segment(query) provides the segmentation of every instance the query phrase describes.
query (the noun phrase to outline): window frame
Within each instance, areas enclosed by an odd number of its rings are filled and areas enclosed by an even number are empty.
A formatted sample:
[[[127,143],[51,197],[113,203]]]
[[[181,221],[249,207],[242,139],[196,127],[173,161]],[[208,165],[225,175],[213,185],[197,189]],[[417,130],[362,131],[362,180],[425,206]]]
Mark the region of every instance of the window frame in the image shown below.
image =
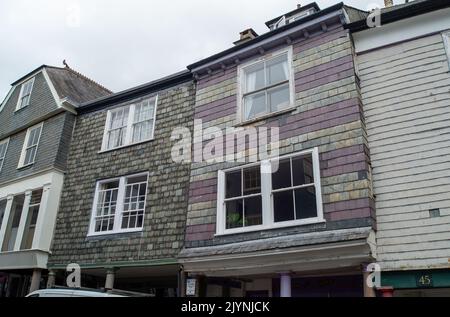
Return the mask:
[[[91,211],[90,224],[89,223],[88,237],[102,236],[116,234],[121,234],[138,232],[142,232],[144,228],[146,210],[147,204],[149,184],[149,171],[140,173],[122,176],[100,180],[96,182],[94,197]],[[147,181],[145,199],[144,203],[142,227],[136,228],[121,229],[122,220],[122,216],[124,212],[124,204],[126,184],[127,179],[128,179],[141,176],[147,176]],[[107,183],[114,181],[119,181],[116,208],[114,215],[113,229],[108,231],[96,232],[95,228],[97,208],[97,204],[99,197],[99,190],[101,185]]]
[[[237,122],[241,124],[254,122],[292,110],[295,106],[295,102],[296,98],[295,93],[295,72],[293,62],[293,47],[292,45],[285,48],[270,53],[252,60],[246,63],[241,64],[238,66],[237,77],[238,92],[237,109],[238,109],[237,116]],[[267,62],[283,54],[287,54],[287,58],[289,73],[288,80],[286,81],[271,85],[266,86],[263,88],[256,90],[251,93],[244,93],[245,87],[245,69],[262,62]],[[286,84],[286,82],[288,83],[290,96],[289,101],[290,101],[288,106],[281,110],[272,112],[268,112],[259,116],[246,120],[244,113],[244,98],[249,95],[267,91]],[[266,101],[266,107],[267,105],[267,99]]]
[[[106,122],[105,122],[102,142],[100,151],[98,152],[100,153],[112,151],[131,146],[155,140],[154,139],[154,135],[156,123],[157,105],[158,105],[159,95],[150,96],[142,97],[118,106],[107,110]],[[149,100],[150,103],[154,100],[154,107],[153,118],[149,119],[153,121],[153,125],[151,131],[151,135],[149,139],[142,140],[137,142],[133,142],[134,117],[136,106],[145,100]],[[108,143],[109,129],[111,122],[112,113],[119,110],[129,108],[126,128],[125,141],[123,145],[111,148],[107,148]]]
[[[6,143],[6,147],[5,149],[4,156],[2,157],[0,157],[1,162],[0,165],[0,172],[1,172],[3,167],[6,156],[8,150],[10,138],[9,137],[1,141],[0,142],[0,146]]]
[[[270,159],[218,171],[217,198],[217,207],[216,236],[220,236],[234,234],[259,231],[312,224],[325,222],[323,211],[322,195],[320,175],[320,164],[318,147],[286,155],[274,159]],[[304,156],[310,154],[312,158],[313,168],[314,186],[316,194],[316,200],[317,216],[312,218],[294,220],[282,222],[275,222],[274,217],[273,195],[272,184],[272,172],[268,173],[261,173],[262,218],[263,222],[262,225],[238,228],[226,229],[225,186],[225,173],[256,166],[260,166],[261,170],[268,170],[272,171],[272,162],[275,160],[281,161],[285,159]]]
[[[44,122],[42,122],[38,124],[28,128],[27,131],[22,148],[18,166],[17,168],[19,169],[33,165],[35,163],[38,150],[42,134]],[[40,128],[40,130],[38,138],[36,145],[31,146],[36,148],[32,162],[25,164],[26,151],[32,147],[28,147],[28,143],[30,135],[32,130],[39,128]]]
[[[442,34],[445,50],[446,52],[449,69],[450,69],[450,30],[449,30],[442,32]]]
[[[33,77],[31,78],[26,80],[21,83],[21,87],[19,96],[16,107],[16,111],[20,110],[30,105],[31,96],[34,86],[35,81],[35,77]],[[27,84],[30,83],[31,81],[31,85],[30,92],[26,95],[24,95],[24,89]],[[27,96],[29,96],[28,102],[26,105],[22,106],[22,100]]]

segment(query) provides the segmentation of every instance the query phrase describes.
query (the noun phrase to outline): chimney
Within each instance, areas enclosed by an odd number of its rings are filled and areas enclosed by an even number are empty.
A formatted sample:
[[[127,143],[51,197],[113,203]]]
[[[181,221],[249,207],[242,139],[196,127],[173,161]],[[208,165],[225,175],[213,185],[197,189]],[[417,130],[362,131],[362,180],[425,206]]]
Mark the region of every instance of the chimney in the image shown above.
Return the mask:
[[[393,0],[384,0],[385,7],[389,7],[393,6]]]
[[[250,28],[240,32],[240,38],[238,41],[234,42],[234,45],[239,45],[243,43],[253,39],[257,37],[259,35],[251,28]]]

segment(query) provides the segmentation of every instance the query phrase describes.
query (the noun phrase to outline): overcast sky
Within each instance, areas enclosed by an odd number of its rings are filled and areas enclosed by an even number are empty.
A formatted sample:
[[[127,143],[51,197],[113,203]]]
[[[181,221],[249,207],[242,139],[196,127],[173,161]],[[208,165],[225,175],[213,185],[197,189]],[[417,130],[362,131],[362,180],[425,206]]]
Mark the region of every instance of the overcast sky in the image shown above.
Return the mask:
[[[268,32],[264,22],[296,8],[297,2],[306,5],[311,1],[298,0],[88,0],[0,0],[0,102],[4,98],[14,81],[42,64],[61,66],[64,58],[68,61],[69,66],[96,80],[115,92],[165,76],[183,69],[189,64],[228,48],[238,39],[238,33],[246,28],[253,27],[258,34]],[[365,10],[371,5],[376,4],[381,5],[384,0],[346,0],[346,4]],[[338,0],[316,0],[320,7],[324,8],[339,2]],[[403,3],[398,0],[394,3]]]

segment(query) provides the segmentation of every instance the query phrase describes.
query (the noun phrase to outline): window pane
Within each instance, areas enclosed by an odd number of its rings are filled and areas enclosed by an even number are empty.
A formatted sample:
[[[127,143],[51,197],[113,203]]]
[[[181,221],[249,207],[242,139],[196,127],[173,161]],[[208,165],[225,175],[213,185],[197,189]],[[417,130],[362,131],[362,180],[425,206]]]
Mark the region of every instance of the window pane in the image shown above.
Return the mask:
[[[7,142],[0,144],[0,158],[3,159],[5,157],[7,145]]]
[[[226,229],[229,229],[243,227],[243,200],[239,199],[240,200],[230,201],[226,202]]]
[[[244,99],[244,116],[245,120],[253,119],[254,118],[266,113],[267,112],[266,99],[266,94],[265,92],[261,92],[259,93],[247,96]]]
[[[261,185],[260,168],[259,166],[251,168],[245,169],[244,170],[244,181],[243,179],[244,184],[243,195],[247,195],[259,193],[261,192]]]
[[[285,84],[285,85],[271,89],[268,93],[268,95],[270,106],[272,112],[280,111],[284,109],[288,106],[290,105],[290,101],[289,84]]]
[[[292,160],[293,172],[293,176],[294,186],[314,183],[313,170],[312,159],[312,155],[307,155],[309,156],[293,158]]]
[[[133,143],[151,139],[152,130],[153,126],[153,120],[148,120],[150,121],[144,121],[133,125]]]
[[[304,219],[317,217],[317,213],[316,198],[315,189],[312,185],[311,187],[304,188],[295,190],[296,212],[296,219]]]
[[[116,211],[118,191],[119,181],[117,180],[101,184],[99,188],[96,215],[95,231],[97,232],[110,231],[114,228],[114,216]]]
[[[239,171],[235,171],[226,173],[226,198],[239,197],[242,195],[242,186],[241,181],[242,183],[241,174],[241,170],[237,170]]]
[[[147,174],[142,176],[133,177],[127,179],[127,185],[125,190],[124,205],[122,217],[122,223],[121,228],[124,229],[137,228],[141,228],[143,223],[143,219],[145,203],[147,184]]]
[[[293,190],[289,190],[273,194],[274,204],[274,222],[282,222],[287,221],[294,220],[295,214],[294,209]]]
[[[127,178],[127,184],[132,184],[136,183],[147,182],[148,178],[148,177],[146,174],[144,175],[132,177]]]
[[[259,195],[259,197],[253,197],[244,199],[245,213],[244,212],[245,216],[244,226],[246,227],[250,226],[261,225],[262,223],[262,199]]]
[[[24,165],[26,165],[30,164],[34,162],[35,155],[37,147],[34,146],[26,150],[25,154]]]
[[[274,190],[278,189],[287,188],[291,187],[291,174],[290,159],[286,159],[288,160],[283,160],[279,162],[278,170],[274,173],[272,175],[272,187]]]
[[[6,208],[7,200],[5,199],[0,201],[0,229],[3,221],[4,215]]]
[[[154,112],[154,101],[146,100],[135,106],[134,121],[134,123],[136,123],[148,120],[153,118]]]
[[[245,88],[244,92],[247,93],[260,89],[265,87],[264,62],[260,62],[260,63],[255,64],[245,68]]]
[[[3,242],[2,251],[13,251],[17,236],[18,229],[22,212],[25,195],[23,194],[14,197],[11,209],[11,212],[8,220],[5,219],[5,221],[8,221],[7,228],[5,235],[4,241]]]
[[[268,85],[271,85],[285,81],[289,79],[289,71],[288,67],[287,54],[283,54],[283,55],[277,57],[273,59],[268,61],[267,64]]]

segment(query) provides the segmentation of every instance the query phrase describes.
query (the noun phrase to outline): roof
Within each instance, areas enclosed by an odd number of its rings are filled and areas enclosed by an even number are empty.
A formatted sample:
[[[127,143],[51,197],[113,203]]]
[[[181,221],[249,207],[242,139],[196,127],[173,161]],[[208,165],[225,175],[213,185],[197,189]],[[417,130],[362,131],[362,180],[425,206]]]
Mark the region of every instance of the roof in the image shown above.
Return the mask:
[[[317,10],[318,11],[320,11],[320,9],[316,2],[312,2],[304,6],[302,6],[296,9],[285,14],[279,16],[270,20],[265,23],[267,27],[268,27],[279,20],[284,16],[285,16],[289,17],[306,10],[313,8]]]
[[[384,8],[381,9],[381,24],[386,24],[434,11],[445,8],[450,7],[450,0],[417,0],[411,2],[405,3]],[[369,28],[366,22],[366,16],[361,19],[346,25],[345,27],[353,32],[361,31]]]
[[[110,105],[119,103],[134,98],[145,95],[149,93],[161,90],[179,84],[192,80],[192,73],[188,70],[184,70],[173,74],[154,81],[119,92],[102,97],[96,99],[91,101],[86,102],[78,107],[80,112],[86,112],[99,110],[107,107]]]
[[[329,7],[307,16],[301,19],[288,24],[263,34],[251,40],[245,42],[239,45],[235,46],[216,54],[194,63],[186,67],[191,70],[221,58],[223,57],[241,50],[245,48],[256,44],[263,41],[268,38],[300,25],[306,22],[316,19],[332,12],[334,12],[343,8],[344,4],[341,2],[337,4]]]
[[[40,66],[14,82],[10,85],[15,86],[25,79],[42,70],[45,69],[58,95],[61,100],[66,99],[76,103],[76,105],[101,97],[109,95],[113,92],[98,83],[82,74],[67,66],[63,68],[46,65],[45,64]]]
[[[110,95],[112,92],[103,86],[70,68],[68,67],[62,68],[47,66],[46,69],[49,76],[59,97],[62,99],[66,98],[79,104],[105,96]]]

